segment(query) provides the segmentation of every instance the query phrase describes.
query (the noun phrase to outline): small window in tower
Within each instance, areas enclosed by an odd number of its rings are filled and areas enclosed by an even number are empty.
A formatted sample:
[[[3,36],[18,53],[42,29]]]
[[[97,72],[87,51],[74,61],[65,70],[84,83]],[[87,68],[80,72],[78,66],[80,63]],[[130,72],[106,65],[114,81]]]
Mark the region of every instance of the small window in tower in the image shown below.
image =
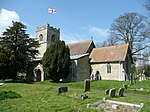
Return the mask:
[[[54,42],[55,40],[55,35],[52,35],[51,40],[51,42]]]
[[[43,41],[43,35],[41,33],[39,36],[39,41]]]

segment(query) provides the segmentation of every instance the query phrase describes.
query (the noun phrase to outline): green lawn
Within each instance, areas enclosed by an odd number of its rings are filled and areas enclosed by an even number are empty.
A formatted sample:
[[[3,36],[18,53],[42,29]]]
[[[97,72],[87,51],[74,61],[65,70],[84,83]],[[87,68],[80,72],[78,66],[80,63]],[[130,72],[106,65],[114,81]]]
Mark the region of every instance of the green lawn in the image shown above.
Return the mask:
[[[22,97],[14,98],[9,98],[1,100],[0,101],[0,112],[99,112],[97,111],[99,110],[86,108],[86,104],[91,103],[93,103],[100,100],[104,97],[108,97],[108,99],[117,100],[127,102],[141,104],[139,103],[144,103],[145,105],[144,109],[141,111],[146,112],[150,111],[150,106],[149,108],[150,102],[150,98],[144,97],[143,96],[150,96],[150,81],[140,82],[137,83],[132,86],[127,90],[124,92],[131,95],[123,97],[119,97],[111,98],[104,94],[104,90],[107,89],[114,88],[114,87],[118,89],[118,88],[122,87],[123,83],[127,84],[130,82],[110,81],[93,81],[91,84],[91,91],[86,93],[89,97],[88,99],[84,100],[79,99],[79,96],[84,93],[84,84],[83,82],[69,83],[55,83],[48,81],[43,81],[45,82],[40,82],[32,84],[18,83],[10,83],[6,82],[4,86],[0,86],[0,92],[7,91],[11,91]],[[60,86],[68,86],[69,90],[67,93],[64,93],[60,95],[57,94],[57,88]],[[140,87],[144,87],[145,91],[135,91],[134,89],[138,88],[142,88]],[[133,95],[131,94],[136,94],[138,95]],[[138,97],[141,96],[142,95],[142,97]]]

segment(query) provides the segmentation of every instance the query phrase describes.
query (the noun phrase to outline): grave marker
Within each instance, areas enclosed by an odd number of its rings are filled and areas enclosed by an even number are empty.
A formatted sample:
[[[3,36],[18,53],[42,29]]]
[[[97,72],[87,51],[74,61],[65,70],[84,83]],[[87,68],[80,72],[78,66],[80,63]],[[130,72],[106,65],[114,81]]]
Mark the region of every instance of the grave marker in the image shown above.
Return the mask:
[[[84,82],[84,91],[90,91],[90,79],[85,79]]]
[[[116,93],[116,89],[114,88],[112,89],[110,89],[109,92],[109,96],[111,97],[115,97]]]
[[[118,92],[118,95],[121,97],[125,96],[123,95],[124,93],[124,88],[120,88]]]
[[[68,87],[64,86],[66,87],[59,87],[58,90],[58,94],[65,92],[68,92]]]

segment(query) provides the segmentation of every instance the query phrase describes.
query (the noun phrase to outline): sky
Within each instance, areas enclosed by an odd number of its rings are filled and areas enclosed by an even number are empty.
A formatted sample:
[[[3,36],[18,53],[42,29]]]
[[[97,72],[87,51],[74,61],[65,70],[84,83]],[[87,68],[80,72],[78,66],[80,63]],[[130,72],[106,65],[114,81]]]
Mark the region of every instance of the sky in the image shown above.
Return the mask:
[[[140,14],[144,15],[148,15],[148,12],[144,6],[145,3],[146,5],[146,0],[0,0],[0,35],[7,27],[12,25],[12,21],[19,21],[26,25],[27,27],[27,32],[33,39],[35,36],[36,28],[44,25],[48,23],[52,26],[56,28],[60,28],[60,36],[61,40],[63,40],[67,43],[77,42],[86,40],[90,40],[92,36],[95,43],[101,43],[107,39],[109,35],[109,30],[110,26],[116,18],[117,18],[127,12],[137,12]],[[48,8],[56,9],[57,13],[48,13]]]

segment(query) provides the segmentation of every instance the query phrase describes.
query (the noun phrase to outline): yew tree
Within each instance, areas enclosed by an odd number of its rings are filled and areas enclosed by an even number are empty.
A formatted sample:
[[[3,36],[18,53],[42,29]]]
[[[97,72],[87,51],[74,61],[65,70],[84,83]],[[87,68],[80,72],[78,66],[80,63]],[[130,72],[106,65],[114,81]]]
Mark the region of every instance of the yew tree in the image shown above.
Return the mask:
[[[68,46],[66,46],[64,41],[58,40],[56,41],[49,46],[44,54],[43,59],[42,57],[42,62],[44,70],[45,75],[51,79],[55,82],[59,82],[59,80],[65,78],[69,75],[70,69],[70,52]]]

